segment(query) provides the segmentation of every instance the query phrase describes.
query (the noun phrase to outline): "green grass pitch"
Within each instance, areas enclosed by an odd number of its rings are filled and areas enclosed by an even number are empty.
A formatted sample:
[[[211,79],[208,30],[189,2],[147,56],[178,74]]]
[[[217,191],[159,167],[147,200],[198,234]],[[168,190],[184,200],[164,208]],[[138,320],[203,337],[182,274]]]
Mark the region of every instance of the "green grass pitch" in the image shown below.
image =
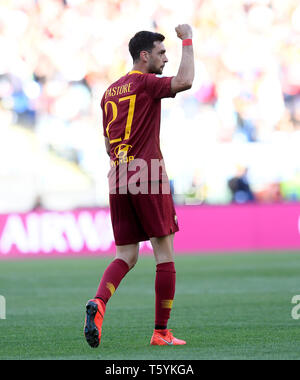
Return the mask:
[[[275,360],[300,359],[300,320],[292,319],[291,312],[294,306],[291,302],[292,297],[300,293],[300,255],[296,253],[281,253],[182,256],[177,256],[176,261],[177,278],[176,295],[169,325],[175,335],[188,341],[186,346],[158,347],[148,345],[153,331],[155,263],[153,257],[141,257],[135,268],[125,278],[108,304],[104,322],[101,346],[96,349],[90,349],[83,336],[83,326],[86,301],[94,296],[102,273],[112,258],[52,259],[0,262],[0,294],[6,298],[6,319],[0,320],[0,359],[97,359],[102,360],[136,359],[155,360],[250,359],[271,359]]]

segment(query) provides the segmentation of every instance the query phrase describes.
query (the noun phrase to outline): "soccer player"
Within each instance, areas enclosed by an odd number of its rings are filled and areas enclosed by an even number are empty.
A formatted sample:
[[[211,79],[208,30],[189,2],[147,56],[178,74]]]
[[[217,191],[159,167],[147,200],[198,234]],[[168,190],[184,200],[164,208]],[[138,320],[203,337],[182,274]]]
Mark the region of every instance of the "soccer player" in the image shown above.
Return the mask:
[[[194,56],[192,42],[192,29],[187,23],[175,27],[178,38],[182,40],[182,55],[177,75],[173,77],[162,77],[163,68],[168,61],[164,44],[165,37],[161,34],[145,31],[138,32],[129,42],[129,50],[133,60],[133,69],[114,83],[105,91],[101,103],[106,150],[110,157],[111,169],[109,174],[111,218],[116,246],[116,257],[105,270],[94,299],[89,300],[86,306],[86,316],[84,330],[85,337],[90,347],[96,347],[100,344],[103,319],[107,303],[124,277],[137,263],[140,241],[150,240],[153,248],[156,264],[155,295],[155,325],[150,345],[184,345],[185,341],[175,338],[167,326],[174,298],[176,277],[173,244],[174,234],[179,230],[170,188],[166,191],[167,178],[160,149],[159,135],[160,131],[161,98],[175,97],[176,93],[190,89],[194,78]]]

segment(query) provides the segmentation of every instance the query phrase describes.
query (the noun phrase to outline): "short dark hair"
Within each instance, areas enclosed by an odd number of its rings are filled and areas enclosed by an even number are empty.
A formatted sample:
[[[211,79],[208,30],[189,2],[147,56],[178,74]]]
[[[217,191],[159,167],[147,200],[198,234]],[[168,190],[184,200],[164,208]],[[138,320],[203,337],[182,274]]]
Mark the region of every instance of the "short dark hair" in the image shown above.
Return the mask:
[[[137,33],[136,33],[134,37],[130,39],[129,46],[129,50],[134,62],[138,60],[139,60],[141,51],[146,51],[151,52],[154,47],[154,42],[156,41],[160,41],[160,42],[164,41],[165,37],[161,34],[148,31],[141,31]]]

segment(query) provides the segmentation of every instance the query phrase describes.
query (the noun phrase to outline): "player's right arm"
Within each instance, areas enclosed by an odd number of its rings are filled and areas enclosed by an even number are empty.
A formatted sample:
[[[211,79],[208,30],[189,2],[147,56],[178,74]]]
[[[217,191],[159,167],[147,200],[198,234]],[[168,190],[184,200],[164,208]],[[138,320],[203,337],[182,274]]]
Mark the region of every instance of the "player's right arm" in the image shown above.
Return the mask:
[[[182,55],[180,64],[178,72],[176,76],[172,78],[171,85],[171,90],[173,95],[179,92],[187,90],[191,88],[194,78],[194,54],[192,44],[187,46],[182,46]],[[190,25],[186,24],[181,24],[183,25],[179,25],[175,28],[178,38],[182,40],[188,39],[192,39],[192,29]]]

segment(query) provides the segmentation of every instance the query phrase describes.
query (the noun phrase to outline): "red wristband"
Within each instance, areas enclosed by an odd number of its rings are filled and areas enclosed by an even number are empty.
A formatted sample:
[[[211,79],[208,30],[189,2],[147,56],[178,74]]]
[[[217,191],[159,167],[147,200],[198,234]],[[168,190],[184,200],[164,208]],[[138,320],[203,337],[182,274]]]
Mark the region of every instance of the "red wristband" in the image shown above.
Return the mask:
[[[182,42],[182,46],[188,46],[192,45],[192,39],[184,39]]]

